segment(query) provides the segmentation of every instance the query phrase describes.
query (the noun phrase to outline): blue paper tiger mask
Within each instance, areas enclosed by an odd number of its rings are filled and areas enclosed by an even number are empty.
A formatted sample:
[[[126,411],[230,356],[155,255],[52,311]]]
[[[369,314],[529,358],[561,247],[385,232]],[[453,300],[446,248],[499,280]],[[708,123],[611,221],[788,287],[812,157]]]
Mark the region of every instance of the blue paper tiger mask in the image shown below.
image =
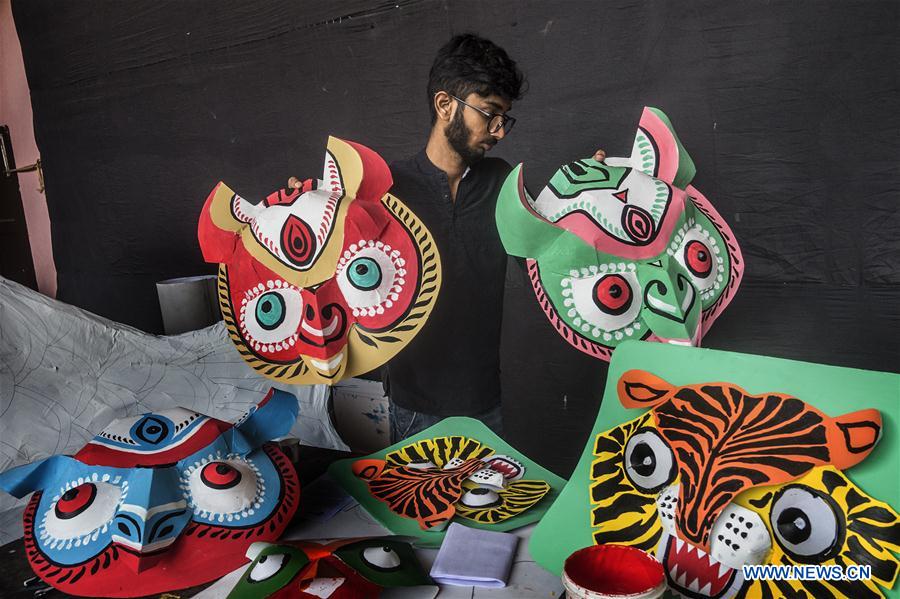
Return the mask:
[[[0,488],[19,498],[34,492],[24,514],[26,555],[33,569],[45,582],[69,594],[96,597],[129,597],[154,594],[201,584],[220,577],[246,562],[245,552],[253,542],[277,540],[298,507],[299,483],[293,466],[279,448],[266,442],[289,432],[299,408],[294,396],[274,389],[235,425],[182,408],[115,420],[73,456],[56,455],[0,474]]]

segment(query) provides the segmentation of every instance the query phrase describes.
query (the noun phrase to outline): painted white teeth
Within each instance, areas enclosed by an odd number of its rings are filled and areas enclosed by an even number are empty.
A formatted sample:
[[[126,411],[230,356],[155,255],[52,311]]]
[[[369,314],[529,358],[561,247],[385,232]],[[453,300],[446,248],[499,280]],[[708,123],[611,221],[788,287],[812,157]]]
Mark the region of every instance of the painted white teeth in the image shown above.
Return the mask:
[[[693,579],[695,580],[692,580],[688,586],[687,585],[688,590],[695,592],[699,592],[699,584],[698,579]]]
[[[670,577],[674,580],[676,580],[678,575],[678,565],[676,564],[670,571]]]
[[[720,562],[719,567],[719,577],[722,577],[730,573],[731,569],[730,567]]]
[[[343,351],[329,361],[322,361],[310,358],[309,360],[314,366],[320,370],[329,371],[336,369],[338,365],[339,365],[343,358]]]
[[[687,588],[686,585],[686,572],[683,572],[675,581],[677,585],[683,588]]]
[[[676,537],[675,541],[676,543],[676,550],[680,552],[684,543],[680,538]]]
[[[699,594],[705,596],[709,596],[711,593],[711,583],[707,583],[705,586],[700,589]]]

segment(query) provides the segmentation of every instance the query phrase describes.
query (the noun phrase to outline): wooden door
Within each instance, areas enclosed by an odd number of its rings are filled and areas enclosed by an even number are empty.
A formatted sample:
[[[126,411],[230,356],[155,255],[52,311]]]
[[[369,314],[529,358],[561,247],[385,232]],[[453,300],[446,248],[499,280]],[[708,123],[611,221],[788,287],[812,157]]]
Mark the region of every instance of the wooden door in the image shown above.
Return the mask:
[[[10,279],[37,290],[33,260],[30,246],[17,173],[11,171],[16,168],[9,131],[7,125],[1,125],[0,130],[0,179],[0,276]]]

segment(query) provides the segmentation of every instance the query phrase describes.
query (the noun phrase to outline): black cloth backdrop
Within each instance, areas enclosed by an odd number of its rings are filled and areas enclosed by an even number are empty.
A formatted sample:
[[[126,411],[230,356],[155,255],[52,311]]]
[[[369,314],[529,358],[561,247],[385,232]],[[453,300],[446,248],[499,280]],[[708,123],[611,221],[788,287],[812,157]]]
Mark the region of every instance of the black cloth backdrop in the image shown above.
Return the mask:
[[[536,193],[559,164],[602,147],[611,155],[626,155],[643,105],[666,110],[698,168],[695,184],[730,223],[743,249],[747,267],[741,291],[703,342],[708,347],[879,370],[900,371],[900,105],[900,4],[895,1],[745,1],[468,2],[423,0],[315,2],[275,1],[90,1],[14,0],[13,8],[32,96],[36,136],[43,160],[61,300],[156,333],[162,327],[154,282],[166,278],[214,271],[202,261],[196,236],[197,217],[207,193],[220,178],[247,197],[260,198],[292,176],[318,176],[328,133],[369,145],[390,161],[421,149],[429,126],[426,93],[427,72],[436,49],[452,34],[473,30],[503,45],[527,73],[531,90],[514,108],[517,130],[494,151],[514,163],[525,161],[529,187]],[[539,309],[521,267],[511,262],[507,280],[503,357],[504,408],[510,442],[563,475],[571,472],[592,425],[606,376],[607,365],[574,351],[554,332]],[[866,398],[847,397],[847,409],[863,406]]]

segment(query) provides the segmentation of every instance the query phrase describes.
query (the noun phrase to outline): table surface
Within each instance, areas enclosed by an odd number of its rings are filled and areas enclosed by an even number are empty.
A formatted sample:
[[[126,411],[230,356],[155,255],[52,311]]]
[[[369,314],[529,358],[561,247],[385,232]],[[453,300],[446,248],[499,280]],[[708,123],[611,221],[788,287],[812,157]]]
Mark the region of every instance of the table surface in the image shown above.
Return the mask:
[[[383,536],[391,533],[379,524],[352,498],[322,473],[333,460],[347,457],[347,453],[301,446],[298,464],[302,488],[300,512],[282,538],[289,540],[316,540],[365,536]],[[486,588],[440,585],[437,595],[440,599],[507,598],[529,599],[561,597],[564,593],[560,579],[542,568],[533,561],[527,547],[534,524],[513,531],[520,539],[508,586],[504,588]],[[34,598],[36,589],[47,589],[41,597],[47,599],[61,599],[69,596],[35,579],[25,557],[23,540],[19,539],[0,548],[0,597],[12,599]],[[216,581],[200,586],[152,596],[161,599],[193,598],[198,599],[220,599],[226,596],[243,572],[243,567]],[[416,553],[426,570],[430,570],[438,549],[416,549]],[[406,597],[424,597],[425,588],[418,593]],[[24,586],[24,580],[34,580],[29,586]]]

